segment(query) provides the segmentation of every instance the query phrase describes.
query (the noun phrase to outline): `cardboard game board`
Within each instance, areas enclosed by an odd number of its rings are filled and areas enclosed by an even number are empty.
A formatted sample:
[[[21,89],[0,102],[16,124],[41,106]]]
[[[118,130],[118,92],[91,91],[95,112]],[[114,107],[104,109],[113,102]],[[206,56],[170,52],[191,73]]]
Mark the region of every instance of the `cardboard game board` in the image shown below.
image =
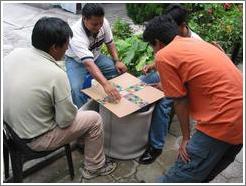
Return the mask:
[[[103,88],[99,83],[95,84],[94,84],[89,88],[81,90],[83,92],[90,97],[98,102],[119,117],[122,117],[132,113],[140,109],[145,106],[150,104],[164,97],[164,96],[163,92],[142,82],[141,81],[141,80],[132,75],[128,73],[124,73],[124,74],[110,80],[109,80],[112,84],[118,90],[122,97],[119,103],[111,103],[110,97],[105,93]]]

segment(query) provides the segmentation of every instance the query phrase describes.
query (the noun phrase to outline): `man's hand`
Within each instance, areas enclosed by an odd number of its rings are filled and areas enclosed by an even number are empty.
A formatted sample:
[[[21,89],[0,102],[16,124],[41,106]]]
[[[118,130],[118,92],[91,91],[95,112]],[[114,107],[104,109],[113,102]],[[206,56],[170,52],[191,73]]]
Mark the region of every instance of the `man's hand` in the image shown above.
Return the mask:
[[[121,98],[120,94],[119,93],[115,87],[108,82],[109,83],[107,83],[103,86],[104,90],[108,96],[110,96],[113,100],[111,101],[115,102],[119,102]]]
[[[110,83],[104,76],[96,64],[92,61],[88,60],[89,61],[85,61],[84,64],[86,68],[93,77],[101,84],[104,89],[104,90],[109,97],[111,101],[111,97],[112,98],[112,102],[116,102],[120,100],[121,98],[120,94],[119,93],[115,87],[110,84]]]
[[[189,160],[190,162],[190,157],[188,153],[187,152],[186,147],[189,140],[187,140],[183,138],[179,148],[178,151],[178,153],[177,158],[181,158],[183,162],[184,161],[186,164]]]
[[[119,61],[118,60],[115,64],[116,69],[119,74],[121,74],[127,71],[127,67],[126,66],[123,62]]]
[[[142,70],[142,71],[145,75],[150,72],[150,71],[155,69],[155,67],[154,62],[153,64],[149,64],[144,66]]]

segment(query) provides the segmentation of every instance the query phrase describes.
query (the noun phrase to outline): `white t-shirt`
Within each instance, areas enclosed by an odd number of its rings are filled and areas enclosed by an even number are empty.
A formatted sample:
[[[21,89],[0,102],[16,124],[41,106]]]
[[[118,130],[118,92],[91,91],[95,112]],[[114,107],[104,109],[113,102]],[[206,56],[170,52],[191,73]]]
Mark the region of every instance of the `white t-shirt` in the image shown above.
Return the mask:
[[[200,36],[191,30],[189,28],[190,33],[190,37],[193,38],[201,40],[203,40]]]
[[[104,18],[104,22],[97,35],[94,37],[87,28],[83,25],[82,18],[74,24],[72,27],[73,34],[73,38],[70,40],[68,50],[66,51],[66,55],[75,59],[77,62],[82,63],[87,59],[90,58],[94,60],[96,60],[100,54],[100,48],[103,43],[107,44],[113,41],[113,37],[111,29],[109,23],[106,18]]]

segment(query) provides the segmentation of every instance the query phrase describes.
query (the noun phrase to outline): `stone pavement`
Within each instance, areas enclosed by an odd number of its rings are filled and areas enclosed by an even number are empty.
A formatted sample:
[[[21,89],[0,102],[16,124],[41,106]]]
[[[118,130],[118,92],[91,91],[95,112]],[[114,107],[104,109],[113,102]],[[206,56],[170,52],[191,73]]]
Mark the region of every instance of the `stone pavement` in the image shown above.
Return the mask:
[[[169,133],[166,140],[166,144],[160,157],[153,163],[149,165],[142,165],[138,164],[137,159],[129,160],[116,160],[118,163],[118,167],[115,172],[108,176],[103,176],[90,180],[81,179],[79,167],[82,163],[83,155],[79,150],[73,150],[73,160],[75,168],[75,178],[71,181],[69,176],[67,164],[65,156],[58,159],[40,170],[25,178],[23,182],[30,183],[77,183],[81,182],[92,183],[139,183],[143,180],[150,183],[154,181],[156,177],[162,175],[170,166],[175,160],[177,150],[181,135],[177,119],[178,118],[174,117]],[[80,16],[63,10],[57,7],[49,6],[42,4],[35,4],[35,6],[28,4],[12,3],[10,4],[3,4],[3,15],[2,19],[3,35],[3,47],[2,45],[3,56],[7,55],[12,50],[17,47],[24,47],[31,46],[30,38],[32,29],[36,21],[43,16],[53,16],[62,18],[70,24],[73,24]],[[241,151],[234,162],[211,182],[213,183],[243,183],[243,151]],[[124,4],[104,4],[106,16],[111,23],[118,17],[119,17],[131,23],[133,22],[127,17],[125,6]],[[142,27],[135,26],[133,28],[137,30]],[[242,70],[242,64],[238,67]]]

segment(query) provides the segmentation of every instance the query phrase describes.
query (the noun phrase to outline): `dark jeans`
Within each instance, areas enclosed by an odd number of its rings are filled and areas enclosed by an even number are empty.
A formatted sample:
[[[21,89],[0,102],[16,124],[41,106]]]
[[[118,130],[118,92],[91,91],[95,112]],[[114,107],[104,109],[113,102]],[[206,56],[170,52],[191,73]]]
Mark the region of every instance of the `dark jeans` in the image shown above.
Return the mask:
[[[244,145],[240,144],[238,145],[231,145],[225,153],[223,157],[220,160],[215,166],[215,167],[209,174],[206,179],[201,182],[206,183],[207,183],[211,181],[221,172],[234,161],[237,154],[239,153],[243,146]]]
[[[155,104],[155,108],[152,115],[150,130],[149,135],[149,144],[153,147],[157,149],[163,149],[164,145],[165,145],[166,137],[168,133],[168,129],[170,120],[170,116],[173,104],[173,99],[164,98],[160,100],[158,100]],[[148,84],[153,83],[158,83],[161,81],[157,72],[152,72],[145,75],[140,76],[140,79],[144,82]]]
[[[158,179],[158,182],[169,183],[195,183],[208,182],[212,180],[223,170],[231,163],[233,162],[236,156],[240,151],[242,147],[242,144],[237,145],[233,145],[210,137],[199,131],[197,131],[192,137],[187,145],[187,151],[190,156],[191,162],[185,163],[180,159],[176,160],[175,164],[168,170],[166,174]]]

